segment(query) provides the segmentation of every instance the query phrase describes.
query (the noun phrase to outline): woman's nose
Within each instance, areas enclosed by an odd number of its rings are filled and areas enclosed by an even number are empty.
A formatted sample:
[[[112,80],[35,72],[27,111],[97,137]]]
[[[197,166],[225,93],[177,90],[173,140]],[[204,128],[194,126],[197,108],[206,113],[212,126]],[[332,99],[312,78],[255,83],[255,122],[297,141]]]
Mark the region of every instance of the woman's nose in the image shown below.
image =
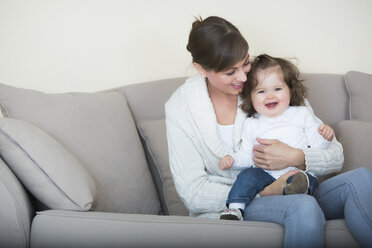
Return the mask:
[[[245,82],[247,79],[247,74],[243,71],[245,70],[239,70],[239,72],[237,76],[237,80],[241,82]]]

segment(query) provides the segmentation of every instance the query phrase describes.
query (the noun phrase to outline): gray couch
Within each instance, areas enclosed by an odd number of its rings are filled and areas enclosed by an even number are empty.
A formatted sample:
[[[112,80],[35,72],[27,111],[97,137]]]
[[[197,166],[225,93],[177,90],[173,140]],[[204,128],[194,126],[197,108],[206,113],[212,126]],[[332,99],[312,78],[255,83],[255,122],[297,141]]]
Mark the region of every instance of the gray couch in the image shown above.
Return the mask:
[[[164,104],[175,89],[184,82],[184,78],[169,79],[125,86],[97,93],[82,93],[48,94],[32,90],[16,88],[0,83],[0,101],[2,113],[6,117],[0,119],[0,247],[221,247],[282,247],[284,230],[279,224],[263,222],[238,222],[196,218],[187,216],[188,212],[176,193],[169,168],[164,113]],[[350,72],[345,75],[323,74],[302,74],[310,91],[309,100],[317,116],[336,129],[337,138],[343,143],[345,162],[342,172],[363,166],[372,169],[371,156],[372,114],[370,110],[372,91],[372,75],[356,72]],[[359,247],[358,242],[348,230],[343,219],[327,221],[326,233],[326,247]]]

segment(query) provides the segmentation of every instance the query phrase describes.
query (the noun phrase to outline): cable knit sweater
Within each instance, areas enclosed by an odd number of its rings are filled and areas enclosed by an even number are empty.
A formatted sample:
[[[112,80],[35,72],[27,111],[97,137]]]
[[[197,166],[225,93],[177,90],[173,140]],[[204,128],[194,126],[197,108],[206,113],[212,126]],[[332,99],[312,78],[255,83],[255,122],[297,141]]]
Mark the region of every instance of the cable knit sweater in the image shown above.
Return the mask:
[[[233,150],[218,136],[217,121],[212,103],[209,97],[205,79],[198,74],[187,79],[185,83],[176,90],[165,105],[167,134],[170,167],[177,192],[192,216],[218,218],[220,212],[226,209],[226,199],[239,171],[235,170],[219,170],[218,165],[219,160],[224,156],[235,152],[240,148],[242,129],[247,115],[238,107],[234,125],[234,146]],[[340,170],[343,162],[343,155],[342,146],[335,138],[327,149],[318,149],[314,148],[304,149],[307,170],[318,176],[329,174]],[[239,98],[238,105],[242,104]]]

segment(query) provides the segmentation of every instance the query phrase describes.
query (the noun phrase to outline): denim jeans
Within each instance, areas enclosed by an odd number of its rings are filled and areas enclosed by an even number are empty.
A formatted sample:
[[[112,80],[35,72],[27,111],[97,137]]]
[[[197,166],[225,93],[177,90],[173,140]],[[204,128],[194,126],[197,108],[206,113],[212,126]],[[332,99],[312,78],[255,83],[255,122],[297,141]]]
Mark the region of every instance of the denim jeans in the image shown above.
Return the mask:
[[[266,172],[260,168],[255,167],[246,169],[240,172],[235,182],[232,187],[228,196],[227,205],[231,203],[243,203],[248,204],[254,199],[256,195],[260,192],[267,186],[274,182],[276,179]],[[317,178],[308,173],[306,173],[309,179],[309,183],[308,194],[313,195],[317,187]],[[286,181],[289,183],[293,180],[293,176]]]
[[[327,180],[320,184],[315,198],[311,196],[303,194],[288,195],[282,196],[271,196],[256,198],[247,206],[244,212],[244,220],[273,222],[281,225],[285,227],[284,247],[324,247],[324,236],[325,220],[344,218],[349,229],[358,240],[365,247],[372,247],[372,183],[372,172],[364,167],[359,169],[347,172]]]

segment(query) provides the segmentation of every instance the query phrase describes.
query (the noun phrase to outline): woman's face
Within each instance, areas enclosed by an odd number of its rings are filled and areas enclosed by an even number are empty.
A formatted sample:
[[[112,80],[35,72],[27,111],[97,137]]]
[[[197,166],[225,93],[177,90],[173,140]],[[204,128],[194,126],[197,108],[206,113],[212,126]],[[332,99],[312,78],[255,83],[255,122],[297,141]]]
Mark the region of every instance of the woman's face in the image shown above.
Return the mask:
[[[251,68],[251,64],[249,60],[249,54],[247,57],[241,61],[237,63],[231,68],[225,71],[220,72],[210,71],[205,71],[201,74],[207,78],[208,87],[210,92],[213,91],[217,91],[224,94],[231,95],[237,95],[243,90],[243,86],[247,79],[247,74]]]
[[[256,87],[252,90],[251,95],[252,102],[253,106],[258,113],[266,117],[276,117],[280,115],[288,108],[290,101],[290,93],[289,88],[284,80],[283,72],[279,66],[276,66],[257,71],[257,79],[258,83]]]

